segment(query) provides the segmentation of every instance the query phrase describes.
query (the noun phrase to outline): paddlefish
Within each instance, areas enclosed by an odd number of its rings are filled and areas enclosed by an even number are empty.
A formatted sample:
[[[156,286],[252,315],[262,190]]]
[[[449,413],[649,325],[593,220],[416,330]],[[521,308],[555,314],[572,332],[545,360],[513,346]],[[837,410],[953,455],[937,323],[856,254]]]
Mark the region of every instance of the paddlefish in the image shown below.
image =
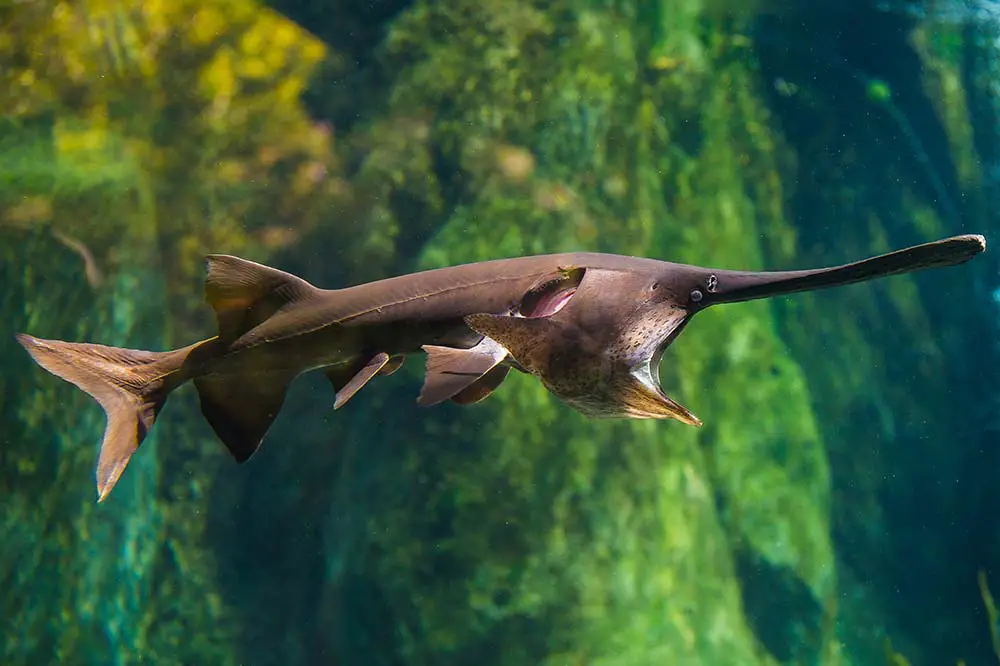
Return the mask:
[[[409,354],[426,354],[424,382],[417,401],[426,407],[448,401],[464,406],[489,397],[513,370],[536,376],[554,396],[591,418],[673,419],[698,427],[702,420],[661,390],[658,371],[661,357],[695,314],[711,306],[845,285],[923,269],[963,264],[986,249],[983,235],[961,235],[830,268],[765,272],[715,269],[638,257],[584,252],[517,257],[422,271],[340,289],[320,289],[296,275],[231,255],[208,255],[204,291],[217,322],[217,335],[179,349],[156,352],[38,338],[20,332],[15,337],[40,367],[82,389],[100,404],[107,418],[96,469],[98,501],[106,499],[157,419],[171,392],[190,381],[196,388],[202,414],[237,462],[244,463],[256,452],[283,405],[289,384],[303,372],[324,371],[334,389],[333,409],[339,409],[375,377],[393,374]]]

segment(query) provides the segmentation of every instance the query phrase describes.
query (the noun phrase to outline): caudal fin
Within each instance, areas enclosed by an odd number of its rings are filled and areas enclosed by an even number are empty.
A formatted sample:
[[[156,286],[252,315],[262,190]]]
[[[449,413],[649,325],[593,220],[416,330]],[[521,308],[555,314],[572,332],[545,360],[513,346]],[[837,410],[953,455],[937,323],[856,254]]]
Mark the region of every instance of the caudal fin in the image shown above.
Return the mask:
[[[93,397],[105,410],[107,421],[96,472],[98,502],[103,501],[118,481],[133,454],[151,429],[172,385],[168,386],[167,378],[182,365],[187,350],[156,352],[134,350],[91,344],[39,339],[25,334],[17,334],[16,338],[38,364],[51,373],[75,385]]]

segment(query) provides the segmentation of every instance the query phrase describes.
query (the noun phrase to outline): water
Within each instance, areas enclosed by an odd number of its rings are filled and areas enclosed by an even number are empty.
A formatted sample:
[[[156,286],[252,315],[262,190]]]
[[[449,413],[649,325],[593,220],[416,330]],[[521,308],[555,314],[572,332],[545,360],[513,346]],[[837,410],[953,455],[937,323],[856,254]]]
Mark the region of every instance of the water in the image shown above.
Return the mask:
[[[1000,590],[997,273],[995,249],[961,266],[824,291],[710,309],[693,320],[664,356],[659,372],[664,391],[705,421],[700,429],[672,421],[590,420],[556,399],[534,378],[514,371],[488,400],[473,406],[417,407],[424,358],[415,355],[393,376],[376,378],[336,413],[330,384],[316,372],[297,380],[258,454],[237,466],[201,416],[193,386],[177,390],[108,499],[95,504],[94,471],[105,416],[88,396],[37,368],[11,334],[156,350],[177,348],[215,334],[215,320],[203,300],[204,254],[234,253],[334,288],[437,266],[538,253],[595,250],[732,269],[787,269],[831,265],[963,232],[994,237],[1000,156],[998,5],[992,2],[530,2],[526,0],[299,3],[37,1],[0,6],[0,282],[3,286],[0,481],[3,664],[674,665],[986,665],[1000,662],[990,588]]]

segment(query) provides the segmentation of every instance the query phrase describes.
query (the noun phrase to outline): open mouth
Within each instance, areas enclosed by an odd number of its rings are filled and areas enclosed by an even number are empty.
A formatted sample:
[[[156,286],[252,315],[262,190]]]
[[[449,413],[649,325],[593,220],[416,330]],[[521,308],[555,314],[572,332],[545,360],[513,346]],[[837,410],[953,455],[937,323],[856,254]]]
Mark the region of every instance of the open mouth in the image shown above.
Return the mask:
[[[669,331],[667,335],[658,343],[653,353],[649,359],[649,372],[657,387],[660,387],[659,370],[659,365],[666,350],[685,328],[691,317],[691,314],[685,311],[680,311],[679,316],[680,321],[675,324]]]
[[[662,339],[655,343],[655,348],[645,363],[641,363],[633,369],[632,374],[642,388],[634,387],[633,394],[628,400],[633,415],[650,418],[673,418],[689,425],[702,426],[702,421],[689,410],[665,394],[660,384],[659,371],[659,364],[666,349],[683,330],[690,318],[691,313],[679,309],[676,319],[672,320],[673,325]]]

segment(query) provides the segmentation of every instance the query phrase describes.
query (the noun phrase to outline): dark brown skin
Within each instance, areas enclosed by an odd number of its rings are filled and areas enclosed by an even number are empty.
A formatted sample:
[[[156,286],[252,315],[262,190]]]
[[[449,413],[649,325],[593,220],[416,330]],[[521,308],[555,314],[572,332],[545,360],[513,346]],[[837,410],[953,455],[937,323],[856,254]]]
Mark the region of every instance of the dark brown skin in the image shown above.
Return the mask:
[[[190,380],[196,384],[205,418],[240,463],[255,452],[280,409],[290,382],[305,370],[324,369],[336,391],[335,409],[343,405],[374,376],[393,373],[408,353],[427,352],[426,380],[418,402],[428,406],[446,400],[469,405],[490,396],[512,367],[537,376],[552,393],[583,413],[594,417],[673,418],[697,426],[700,420],[660,390],[657,370],[661,355],[694,314],[711,305],[842,285],[917,270],[963,263],[986,249],[983,236],[965,235],[921,245],[839,267],[790,272],[748,272],[712,269],[619,255],[580,253],[534,256],[477,263],[406,275],[339,290],[321,290],[293,275],[234,257],[213,254],[208,260],[205,297],[216,312],[220,335],[178,350],[151,352],[16,336],[40,366],[87,392],[101,404],[109,418],[96,471],[99,501],[106,498],[152,425],[171,391]]]

